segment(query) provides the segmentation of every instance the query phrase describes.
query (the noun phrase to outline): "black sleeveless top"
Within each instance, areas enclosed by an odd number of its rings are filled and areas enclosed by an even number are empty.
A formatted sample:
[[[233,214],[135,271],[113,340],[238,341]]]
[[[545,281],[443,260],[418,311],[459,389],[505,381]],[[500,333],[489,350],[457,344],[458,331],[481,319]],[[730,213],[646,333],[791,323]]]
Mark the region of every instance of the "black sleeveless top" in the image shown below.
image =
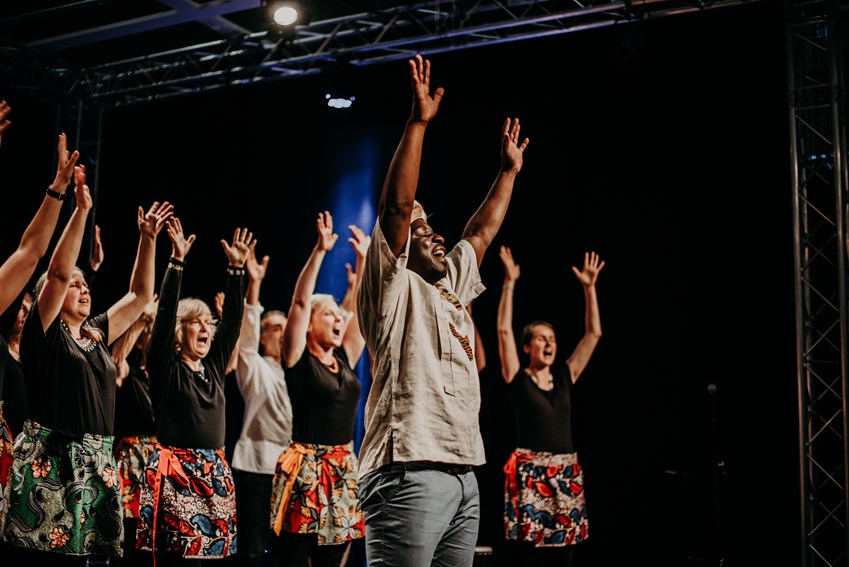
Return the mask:
[[[513,408],[517,431],[516,442],[518,447],[536,451],[562,454],[574,452],[571,421],[571,400],[572,384],[566,364],[552,366],[553,390],[548,392],[539,388],[524,368],[520,369],[508,387],[511,403]]]

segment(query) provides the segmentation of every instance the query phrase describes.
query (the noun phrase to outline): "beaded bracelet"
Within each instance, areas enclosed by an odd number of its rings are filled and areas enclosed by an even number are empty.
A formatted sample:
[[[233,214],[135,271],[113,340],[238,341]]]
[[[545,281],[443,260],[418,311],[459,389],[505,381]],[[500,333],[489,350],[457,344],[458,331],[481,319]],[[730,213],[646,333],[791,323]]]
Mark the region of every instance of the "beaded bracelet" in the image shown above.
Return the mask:
[[[227,271],[228,274],[234,276],[241,276],[245,275],[246,271],[244,267],[238,267],[228,266]]]

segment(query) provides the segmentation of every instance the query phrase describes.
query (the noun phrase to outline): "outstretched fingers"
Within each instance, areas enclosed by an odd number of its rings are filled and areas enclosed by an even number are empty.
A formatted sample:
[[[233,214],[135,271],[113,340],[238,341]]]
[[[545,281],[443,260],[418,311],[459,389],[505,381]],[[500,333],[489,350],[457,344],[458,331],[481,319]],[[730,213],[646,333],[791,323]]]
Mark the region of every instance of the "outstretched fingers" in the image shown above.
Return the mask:
[[[60,133],[57,142],[57,156],[58,156],[55,182],[62,187],[54,187],[54,189],[64,190],[70,182],[75,173],[74,169],[80,156],[79,151],[75,150],[70,153],[67,148],[67,137],[65,133]]]
[[[529,138],[525,137],[521,143],[519,142],[521,130],[519,117],[512,120],[508,117],[505,122],[503,134],[508,137],[511,142],[516,145],[520,152],[523,152],[529,142]]]
[[[91,208],[93,204],[89,188],[86,182],[87,181],[85,169],[85,165],[74,166],[75,196],[78,208],[82,210],[87,210]]]

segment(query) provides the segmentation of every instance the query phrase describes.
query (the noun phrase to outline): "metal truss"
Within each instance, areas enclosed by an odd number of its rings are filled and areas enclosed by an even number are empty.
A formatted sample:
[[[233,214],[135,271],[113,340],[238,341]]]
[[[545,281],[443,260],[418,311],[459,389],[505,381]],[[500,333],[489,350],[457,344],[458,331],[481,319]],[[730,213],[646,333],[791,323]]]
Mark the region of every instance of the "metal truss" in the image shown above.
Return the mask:
[[[267,32],[238,34],[230,38],[80,69],[34,55],[29,47],[0,44],[0,77],[34,90],[47,91],[55,98],[71,97],[110,107],[127,105],[225,87],[256,83],[318,73],[330,62],[361,66],[406,58],[416,53],[431,54],[560,34],[748,3],[756,0],[629,0],[621,1],[599,0],[584,2],[579,0],[477,0],[473,2],[454,0],[432,1],[314,22],[297,28],[295,36],[275,38]],[[32,48],[52,48],[57,46],[42,42]],[[222,10],[220,4],[207,9]]]
[[[797,356],[800,443],[799,452],[803,567],[846,565],[849,555],[848,466],[847,377],[846,212],[847,195],[844,114],[842,97],[843,79],[841,32],[841,0],[785,0],[786,11],[795,243]]]

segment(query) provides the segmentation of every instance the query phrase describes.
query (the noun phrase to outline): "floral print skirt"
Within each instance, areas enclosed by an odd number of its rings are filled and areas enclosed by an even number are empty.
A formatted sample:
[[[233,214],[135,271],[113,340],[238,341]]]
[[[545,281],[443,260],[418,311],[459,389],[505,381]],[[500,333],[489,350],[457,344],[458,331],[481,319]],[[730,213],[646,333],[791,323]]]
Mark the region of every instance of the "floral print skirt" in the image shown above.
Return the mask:
[[[273,481],[270,519],[272,530],[279,535],[281,531],[304,534],[317,534],[317,545],[333,545],[364,537],[365,527],[358,492],[358,461],[351,442],[344,445],[333,446],[292,442],[290,446],[279,458]]]
[[[31,420],[25,420],[22,432],[15,439],[11,486],[11,498],[4,541],[20,547],[71,555],[86,555],[98,553],[121,557],[124,537],[120,487],[113,451],[114,437],[90,434],[72,435],[51,430]]]
[[[7,423],[3,418],[2,413],[3,402],[0,399],[0,534],[4,533],[7,513],[9,509],[11,476],[13,460],[13,437]]]
[[[155,436],[130,436],[119,439],[116,444],[115,450],[121,487],[124,515],[125,519],[138,519],[139,513],[139,500],[141,486],[147,461],[153,453],[157,442]]]
[[[577,544],[588,538],[588,522],[584,491],[583,472],[576,453],[559,454],[540,452],[519,448],[513,452],[504,467],[505,477],[505,498],[504,521],[507,540],[530,542],[538,547],[557,547]]]
[[[236,512],[236,498],[232,472],[226,460],[223,448],[213,449],[179,448],[157,444],[147,463],[140,494],[136,549],[143,550],[162,552],[172,553],[186,558],[207,559],[225,558],[236,553],[237,547]]]

